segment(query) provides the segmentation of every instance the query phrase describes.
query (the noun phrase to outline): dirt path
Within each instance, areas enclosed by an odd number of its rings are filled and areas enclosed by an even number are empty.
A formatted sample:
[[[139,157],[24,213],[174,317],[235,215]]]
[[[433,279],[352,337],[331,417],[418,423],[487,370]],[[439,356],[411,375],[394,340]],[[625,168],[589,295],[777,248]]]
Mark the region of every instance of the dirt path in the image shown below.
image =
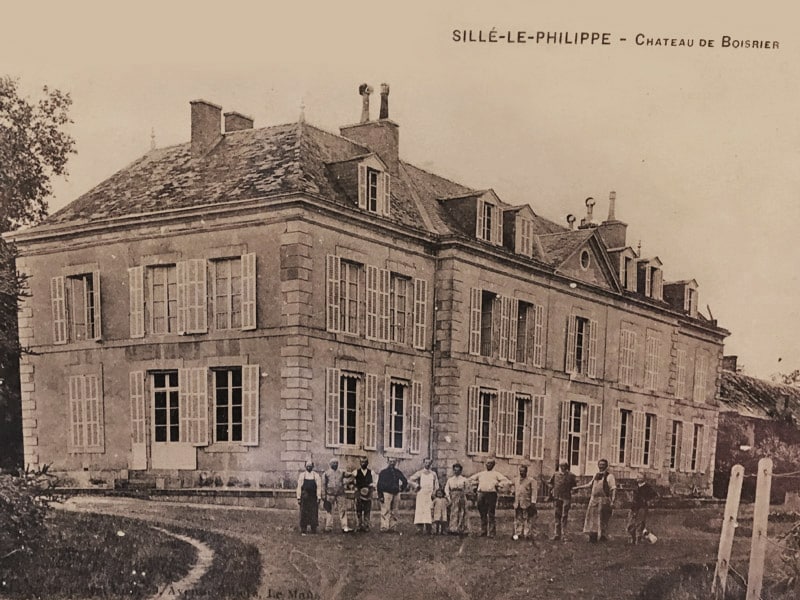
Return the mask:
[[[237,537],[258,547],[262,558],[261,582],[257,598],[350,600],[438,598],[460,600],[472,598],[499,598],[506,600],[540,598],[617,600],[635,597],[653,575],[686,563],[707,563],[715,561],[717,535],[684,525],[684,521],[718,517],[719,508],[685,511],[654,511],[650,527],[660,535],[656,545],[628,546],[624,539],[624,511],[617,511],[612,520],[612,540],[604,544],[588,544],[582,534],[574,534],[568,543],[547,541],[544,534],[552,522],[548,511],[541,510],[539,520],[540,537],[535,544],[511,541],[511,514],[500,513],[497,539],[416,535],[409,515],[401,514],[401,535],[369,534],[324,534],[301,536],[295,530],[295,511],[176,504],[127,499],[75,498],[84,509],[132,517],[163,524],[202,529]],[[575,511],[574,527],[583,520],[580,511]]]

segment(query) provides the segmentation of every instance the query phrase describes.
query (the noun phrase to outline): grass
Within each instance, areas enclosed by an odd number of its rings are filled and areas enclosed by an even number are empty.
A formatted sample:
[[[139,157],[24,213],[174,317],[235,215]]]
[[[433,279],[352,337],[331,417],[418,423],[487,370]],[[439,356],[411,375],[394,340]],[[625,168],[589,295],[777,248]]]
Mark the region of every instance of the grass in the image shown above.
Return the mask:
[[[36,551],[29,554],[17,553],[0,562],[0,598],[63,600],[75,598],[89,599],[126,598],[136,599],[147,598],[157,593],[167,585],[184,577],[196,561],[196,549],[191,545],[154,529],[141,521],[114,516],[57,511],[48,518],[47,530]],[[193,589],[181,596],[194,600],[248,598],[257,592],[260,574],[260,559],[258,549],[233,538],[197,530],[167,527],[171,530],[204,541],[215,553],[212,566]]]

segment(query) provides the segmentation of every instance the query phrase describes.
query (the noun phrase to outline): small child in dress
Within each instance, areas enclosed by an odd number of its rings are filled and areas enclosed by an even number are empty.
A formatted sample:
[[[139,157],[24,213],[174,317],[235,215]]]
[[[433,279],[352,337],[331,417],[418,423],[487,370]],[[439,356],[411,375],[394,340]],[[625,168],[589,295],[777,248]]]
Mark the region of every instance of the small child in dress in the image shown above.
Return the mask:
[[[441,488],[436,490],[433,502],[433,515],[434,534],[442,535],[447,533],[448,525],[448,516],[447,512],[448,508],[448,501],[445,496],[444,492]]]

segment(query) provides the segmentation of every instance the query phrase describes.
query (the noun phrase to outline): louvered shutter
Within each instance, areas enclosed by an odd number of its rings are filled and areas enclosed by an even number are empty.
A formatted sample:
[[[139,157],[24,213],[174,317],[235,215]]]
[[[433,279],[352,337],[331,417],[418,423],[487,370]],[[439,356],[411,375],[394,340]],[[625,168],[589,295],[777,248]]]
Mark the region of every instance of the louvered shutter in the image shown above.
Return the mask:
[[[480,423],[479,416],[479,387],[471,385],[468,389],[468,405],[467,444],[467,454],[475,454],[479,452],[479,427]]]
[[[575,357],[576,335],[576,316],[573,314],[567,317],[567,334],[566,341],[565,364],[565,372],[570,373],[575,371]]]
[[[642,466],[643,462],[645,423],[645,413],[640,411],[635,411],[632,413],[633,423],[631,442],[631,446],[630,465],[637,467]]]
[[[51,302],[53,329],[53,344],[66,344],[68,339],[67,328],[67,315],[65,293],[65,280],[63,276],[51,277]]]
[[[259,365],[255,364],[243,365],[242,370],[242,444],[246,446],[259,446],[260,408],[260,370]]]
[[[587,405],[588,411],[587,455],[587,463],[597,462],[600,458],[600,453],[602,434],[602,405],[593,403]]]
[[[493,206],[493,212],[492,241],[493,243],[498,245],[502,243],[502,212],[499,206]]]
[[[383,194],[382,213],[385,216],[389,216],[391,211],[390,188],[390,177],[389,173],[382,173],[383,184],[382,189]]]
[[[101,304],[101,289],[100,287],[101,279],[99,270],[92,273],[93,287],[93,303],[94,309],[93,322],[94,336],[90,339],[97,340],[102,339],[102,327]]]
[[[86,443],[85,451],[89,452],[98,453],[104,453],[104,423],[103,402],[102,383],[99,377],[94,374],[84,376],[85,389]]]
[[[420,453],[421,431],[422,392],[422,384],[418,381],[412,381],[412,390],[409,430],[409,453],[416,454]]]
[[[188,266],[187,261],[179,261],[176,266],[177,290],[177,333],[183,334],[187,332],[188,310]]]
[[[255,330],[257,327],[257,300],[256,285],[257,279],[256,256],[255,252],[241,255],[242,273],[242,330]]]
[[[360,209],[367,209],[367,166],[364,164],[358,164],[358,203]]]
[[[391,276],[390,271],[382,269],[379,272],[379,288],[378,292],[379,300],[379,325],[378,338],[383,341],[388,341],[390,338],[391,327],[390,308],[390,282]]]
[[[129,312],[130,338],[139,338],[144,337],[144,266],[136,266],[128,269],[129,279]]]
[[[500,322],[499,329],[500,333],[499,338],[499,358],[502,360],[508,360],[510,319],[510,308],[511,298],[504,296],[499,296],[500,312]]]
[[[207,331],[207,276],[206,261],[202,259],[192,259],[179,264],[184,264],[183,271],[183,285],[181,285],[180,268],[178,278],[178,299],[179,331],[189,333],[202,333]],[[181,305],[183,308],[183,328],[180,324]],[[184,291],[180,292],[182,286]]]
[[[478,198],[477,202],[476,213],[477,211],[476,220],[476,238],[482,240],[484,239],[485,217],[485,212],[484,201]]]
[[[535,317],[533,331],[533,365],[539,367],[544,367],[544,342],[543,319],[543,306],[537,304],[535,307]]]
[[[83,451],[85,443],[85,425],[84,402],[85,384],[83,376],[70,376],[68,380],[69,398],[69,426],[68,449],[72,452],[79,452]]]
[[[622,411],[618,409],[613,413],[612,432],[612,454],[611,463],[616,464],[621,464],[624,462],[620,460],[620,451],[622,446],[620,436],[622,416]]]
[[[657,469],[661,469],[660,458],[660,448],[661,444],[659,442],[659,417],[654,415],[651,419],[651,426],[650,437],[651,441],[650,454],[650,466]]]
[[[394,440],[392,436],[393,418],[391,391],[391,378],[385,375],[384,382],[384,449],[390,448],[394,448]]]
[[[532,397],[531,408],[531,431],[530,458],[536,460],[540,460],[544,458],[544,445],[545,407],[546,397],[541,395],[537,395]]]
[[[598,346],[597,342],[598,336],[598,322],[595,320],[589,320],[589,335],[588,358],[587,375],[591,378],[597,378],[597,362]]]
[[[377,422],[377,398],[378,394],[377,385],[377,375],[373,374],[366,374],[365,408],[364,417],[364,448],[367,450],[376,450],[377,446],[376,436]]]
[[[366,265],[366,335],[367,339],[378,339],[378,279],[379,269],[371,265]]]
[[[570,401],[560,401],[560,420],[559,443],[559,462],[565,461],[569,462],[568,457],[569,447],[568,449],[570,416]]]
[[[427,329],[427,280],[421,279],[414,279],[414,347],[418,349],[425,349],[426,345]]]
[[[497,427],[496,431],[497,445],[497,456],[505,457],[509,455],[509,433],[511,417],[509,408],[511,392],[506,390],[499,390],[498,395]]]
[[[510,297],[509,302],[510,307],[509,322],[509,327],[508,360],[511,362],[516,362],[517,354],[518,321],[519,317],[519,300]]]
[[[180,441],[197,446],[208,446],[208,407],[207,370],[203,368],[186,368],[179,371],[179,397],[180,429]]]
[[[134,371],[129,374],[130,417],[131,421],[131,455],[129,463],[129,469],[136,470],[146,470],[146,420],[144,386],[144,371]]]
[[[470,295],[470,314],[469,353],[475,355],[480,355],[481,337],[481,307],[482,291],[478,288],[472,288]]]
[[[339,430],[340,426],[339,415],[340,393],[340,370],[335,368],[328,368],[326,371],[326,446],[333,447],[340,445],[339,438]]]
[[[340,301],[340,288],[341,262],[339,257],[334,255],[327,255],[326,260],[326,300],[327,330],[333,332],[339,331],[341,310]],[[337,385],[337,395],[338,393],[338,383]]]

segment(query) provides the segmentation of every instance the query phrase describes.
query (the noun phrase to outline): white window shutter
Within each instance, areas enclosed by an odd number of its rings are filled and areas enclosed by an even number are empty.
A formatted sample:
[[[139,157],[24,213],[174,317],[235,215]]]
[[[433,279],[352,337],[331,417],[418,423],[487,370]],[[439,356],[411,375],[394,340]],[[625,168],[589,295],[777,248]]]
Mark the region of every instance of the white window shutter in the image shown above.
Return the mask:
[[[256,284],[257,280],[256,257],[256,253],[249,253],[241,256],[242,274],[242,330],[255,330],[257,327],[257,307]]]
[[[597,320],[589,320],[589,336],[588,357],[587,374],[589,378],[597,378],[598,332],[599,329]]]
[[[503,228],[502,215],[502,211],[499,206],[493,206],[493,213],[492,242],[497,245],[502,245],[502,234]]]
[[[390,283],[391,275],[389,270],[381,269],[379,272],[379,303],[379,325],[378,338],[383,341],[389,341],[391,329],[390,326],[391,321],[390,316]]]
[[[102,338],[101,296],[101,289],[100,287],[101,279],[99,270],[92,273],[93,288],[94,322],[94,335],[93,340],[98,340]]]
[[[469,341],[469,353],[473,355],[479,355],[481,343],[481,310],[482,290],[478,288],[472,288],[470,295],[470,318]]]
[[[192,333],[204,333],[208,331],[207,316],[208,311],[207,302],[208,295],[207,274],[207,265],[205,259],[193,259],[188,261],[187,273],[188,277],[187,287],[188,295],[187,320],[186,331]]]
[[[340,386],[340,370],[335,368],[328,368],[326,371],[326,446],[332,447],[339,446],[339,429],[340,425],[339,418]]]
[[[597,462],[600,458],[600,453],[602,434],[602,405],[593,403],[587,405],[588,411],[587,455],[587,463]]]
[[[371,265],[366,265],[366,338],[373,340],[378,338],[378,277],[379,269]]]
[[[51,300],[53,331],[53,344],[66,344],[68,339],[67,330],[67,316],[65,292],[65,280],[63,276],[51,277]]]
[[[427,329],[427,280],[415,278],[414,283],[414,347],[418,349],[425,349],[426,345]]]
[[[519,311],[519,300],[514,298],[509,298],[509,305],[510,311],[509,315],[508,352],[508,358],[509,362],[516,362],[517,354],[517,346]]]
[[[130,338],[139,338],[144,337],[144,269],[143,266],[128,268],[129,280],[129,312],[130,334]]]
[[[85,443],[85,422],[84,405],[85,383],[83,376],[77,375],[68,377],[69,400],[68,447],[69,452],[79,452],[83,451]]]
[[[340,301],[340,288],[341,262],[339,257],[334,255],[327,255],[326,260],[326,318],[327,330],[333,332],[339,331],[341,310]]]
[[[570,415],[570,401],[560,401],[560,419],[559,442],[559,462],[569,461],[569,450],[568,445],[569,437]]]
[[[207,372],[205,368],[186,368],[179,371],[179,403],[180,425],[180,441],[197,446],[208,446],[208,433]]]
[[[179,261],[176,266],[177,290],[177,333],[181,334],[186,333],[187,329],[189,295],[188,286],[188,265],[187,261]]]
[[[145,470],[147,465],[146,456],[146,420],[144,386],[144,371],[134,371],[129,373],[130,424],[131,442],[131,454],[129,464],[129,468],[133,470]]]
[[[391,389],[391,376],[385,376],[384,381],[384,408],[383,412],[384,416],[383,423],[383,440],[384,450],[391,448],[395,445],[391,435],[393,425],[392,420],[392,416],[393,412],[392,408]]]
[[[610,462],[613,464],[622,464],[619,458],[621,448],[623,444],[621,444],[620,436],[622,416],[622,410],[617,409],[613,415],[612,432],[612,456]]]
[[[689,471],[689,465],[691,457],[691,443],[692,439],[691,424],[687,422],[681,422],[680,430],[679,432],[681,436],[680,445],[680,471]]]
[[[635,411],[633,414],[633,425],[630,464],[637,467],[643,466],[644,438],[645,430],[645,413],[640,411]]]
[[[531,431],[530,458],[533,460],[542,460],[544,457],[544,446],[545,408],[546,396],[541,395],[537,395],[532,397],[531,408]]]
[[[710,438],[710,428],[706,426],[701,426],[700,437],[702,438],[698,442],[698,469],[700,473],[706,473],[707,468],[711,454],[710,446],[709,442]]]
[[[391,211],[390,178],[389,173],[382,173],[383,187],[382,191],[383,195],[383,201],[382,214],[385,216],[389,216]]]
[[[478,198],[476,205],[476,239],[484,239],[485,216],[484,201]]]
[[[479,438],[479,387],[475,386],[468,386],[467,429],[467,454],[476,454],[479,450],[478,440]]]
[[[360,209],[367,209],[367,187],[368,183],[367,179],[367,166],[364,164],[358,164],[358,203]]]
[[[367,450],[377,450],[377,437],[376,433],[377,425],[377,398],[378,394],[377,385],[377,375],[373,374],[366,374],[365,407],[364,419],[365,421],[364,432],[364,448]]]
[[[565,364],[565,372],[570,373],[575,372],[575,356],[576,334],[576,324],[577,318],[573,313],[567,317],[567,332],[566,341]]]
[[[654,415],[651,420],[650,443],[650,461],[649,466],[653,468],[660,469],[662,465],[660,463],[659,423],[659,417]]]
[[[260,409],[260,372],[259,365],[255,364],[251,364],[242,366],[242,380],[243,388],[242,393],[243,411],[242,444],[246,446],[259,446],[259,431],[260,423],[259,419]]]
[[[499,341],[499,358],[502,360],[508,360],[509,338],[509,333],[510,303],[510,298],[506,296],[500,296],[499,299],[500,308]]]
[[[683,348],[677,348],[677,368],[675,390],[675,394],[676,398],[682,399],[685,397],[686,383],[686,350]]]
[[[422,383],[418,381],[412,381],[411,392],[411,404],[409,430],[409,453],[416,454],[420,453],[421,435],[422,389]]]
[[[533,332],[533,365],[539,367],[544,367],[544,330],[543,306],[538,304],[535,307],[535,316]]]
[[[507,456],[508,443],[507,439],[509,415],[508,412],[508,399],[510,392],[506,390],[499,390],[497,398],[496,445],[496,456],[503,457]]]
[[[104,453],[104,423],[103,402],[102,383],[99,377],[95,374],[84,376],[85,388],[86,442],[85,450],[88,452],[99,453]]]

